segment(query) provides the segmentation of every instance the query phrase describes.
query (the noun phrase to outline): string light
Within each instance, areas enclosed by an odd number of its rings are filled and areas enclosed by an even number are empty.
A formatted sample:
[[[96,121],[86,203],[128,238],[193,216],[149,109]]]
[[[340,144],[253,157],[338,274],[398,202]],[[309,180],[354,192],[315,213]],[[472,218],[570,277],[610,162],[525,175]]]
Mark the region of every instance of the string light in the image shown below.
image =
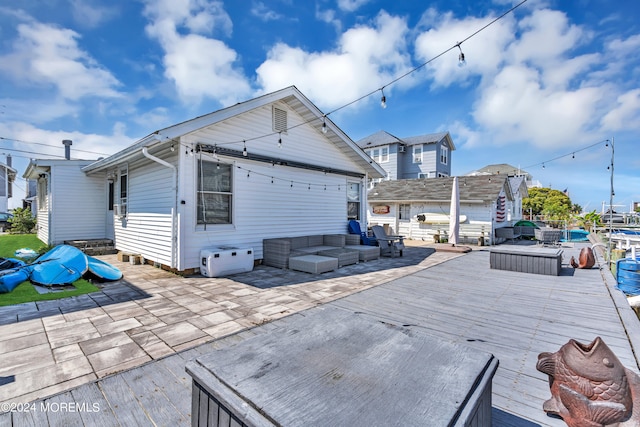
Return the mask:
[[[281,131],[279,134],[278,144],[278,148],[282,148],[282,142]]]
[[[459,42],[454,46],[457,46],[458,47],[460,51],[459,56],[459,61],[458,66],[462,67],[467,64],[466,63],[465,56],[461,48],[461,42]]]
[[[246,156],[247,158],[248,154],[246,146],[246,141],[243,141],[243,153],[242,153],[245,158]]]
[[[326,115],[324,116],[323,117],[323,122],[322,127],[321,129],[323,134],[325,134],[327,133],[326,118],[325,120]]]
[[[381,100],[380,104],[383,109],[386,109],[387,106],[386,101],[386,97],[384,93],[384,87],[380,89],[382,96],[381,95]]]
[[[603,140],[586,146],[577,150],[568,153],[542,162],[530,165],[523,167],[523,169],[527,169],[532,168],[538,166],[542,166],[543,170],[545,168],[545,164],[570,156],[575,159],[575,153],[587,150],[599,145],[605,142],[605,147],[609,146],[609,140]]]

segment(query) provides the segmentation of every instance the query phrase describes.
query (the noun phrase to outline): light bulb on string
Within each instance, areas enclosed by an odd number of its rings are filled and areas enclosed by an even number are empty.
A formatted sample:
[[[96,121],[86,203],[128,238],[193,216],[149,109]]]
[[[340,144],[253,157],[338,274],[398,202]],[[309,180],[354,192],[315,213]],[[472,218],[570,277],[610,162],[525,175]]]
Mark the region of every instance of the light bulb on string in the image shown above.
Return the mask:
[[[460,50],[459,57],[459,61],[458,66],[461,67],[465,66],[466,64],[465,56],[461,48],[461,44],[459,41],[456,45],[459,49]]]
[[[386,97],[384,93],[383,88],[380,89],[382,94],[380,104],[383,109],[386,109],[387,106],[386,101]]]
[[[323,122],[321,130],[322,130],[322,133],[326,134],[327,132],[326,120],[323,116]]]
[[[575,153],[572,153],[572,159],[575,159]]]
[[[248,154],[246,146],[246,141],[243,141],[243,153],[242,153],[245,158],[246,156],[247,158]]]
[[[281,131],[279,134],[278,144],[278,148],[282,148],[282,142]]]

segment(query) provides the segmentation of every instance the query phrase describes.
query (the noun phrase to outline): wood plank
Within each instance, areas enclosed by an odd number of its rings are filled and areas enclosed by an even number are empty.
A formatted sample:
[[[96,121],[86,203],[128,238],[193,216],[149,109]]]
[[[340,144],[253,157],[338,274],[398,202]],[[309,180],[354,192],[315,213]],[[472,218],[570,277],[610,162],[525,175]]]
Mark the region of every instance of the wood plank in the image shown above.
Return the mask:
[[[115,417],[116,425],[127,426],[143,426],[150,425],[151,421],[146,412],[121,374],[120,374],[101,379],[98,384],[110,406],[113,410]]]

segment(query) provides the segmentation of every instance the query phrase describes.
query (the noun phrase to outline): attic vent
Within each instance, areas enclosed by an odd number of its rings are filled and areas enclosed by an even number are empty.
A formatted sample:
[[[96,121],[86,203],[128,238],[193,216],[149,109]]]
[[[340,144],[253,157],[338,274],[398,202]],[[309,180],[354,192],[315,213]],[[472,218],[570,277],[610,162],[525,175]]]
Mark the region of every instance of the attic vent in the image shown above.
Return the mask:
[[[273,109],[273,131],[278,132],[286,133],[288,128],[287,119],[287,111],[281,109],[274,106]]]

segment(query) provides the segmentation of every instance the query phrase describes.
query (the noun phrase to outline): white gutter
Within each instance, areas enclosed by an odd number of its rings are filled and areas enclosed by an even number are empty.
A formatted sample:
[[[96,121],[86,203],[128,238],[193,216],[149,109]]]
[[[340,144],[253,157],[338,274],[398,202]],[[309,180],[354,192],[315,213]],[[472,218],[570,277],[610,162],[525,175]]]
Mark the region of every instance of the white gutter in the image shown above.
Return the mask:
[[[177,220],[178,194],[177,167],[163,160],[148,153],[148,147],[144,147],[142,147],[142,154],[147,158],[168,168],[172,169],[173,181],[175,186],[174,189],[174,205],[172,211],[172,226],[171,249],[171,262],[173,264],[169,267],[177,269]]]

